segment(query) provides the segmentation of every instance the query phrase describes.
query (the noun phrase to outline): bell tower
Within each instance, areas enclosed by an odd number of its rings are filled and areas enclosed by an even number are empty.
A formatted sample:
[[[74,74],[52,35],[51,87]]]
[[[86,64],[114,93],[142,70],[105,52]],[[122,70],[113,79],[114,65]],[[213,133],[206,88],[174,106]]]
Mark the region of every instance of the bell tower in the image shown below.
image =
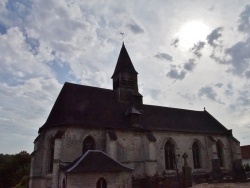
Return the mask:
[[[138,74],[134,67],[126,49],[124,44],[123,42],[114,72],[111,78],[113,79],[113,90],[115,90],[117,94],[117,98],[119,102],[131,103],[132,106],[136,106],[138,107],[142,105],[142,96],[138,91],[138,85],[137,76]]]

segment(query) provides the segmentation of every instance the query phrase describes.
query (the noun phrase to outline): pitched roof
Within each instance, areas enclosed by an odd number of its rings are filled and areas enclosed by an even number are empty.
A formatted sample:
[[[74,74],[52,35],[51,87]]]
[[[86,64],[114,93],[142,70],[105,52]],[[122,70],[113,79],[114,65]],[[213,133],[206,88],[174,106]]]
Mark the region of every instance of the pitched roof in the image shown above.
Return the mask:
[[[98,173],[105,172],[119,172],[132,171],[134,170],[123,165],[119,162],[115,160],[110,157],[105,153],[103,151],[97,150],[88,150],[87,152],[78,158],[70,164],[64,168],[65,172],[70,173],[93,173],[100,172]]]
[[[142,122],[142,126],[146,125],[147,128],[151,130],[169,130],[176,131],[195,132],[218,133],[228,133],[228,130],[218,121],[210,114],[206,111],[197,111],[181,109],[164,107],[148,105],[143,105]]]
[[[130,58],[128,53],[125,47],[124,43],[123,43],[117,62],[114,72],[111,78],[112,78],[118,74],[118,73],[123,72],[127,72],[131,73],[138,74],[135,69]]]
[[[247,146],[243,146],[239,147],[241,148],[242,159],[250,159],[250,145],[245,145]]]
[[[142,105],[140,120],[140,127],[132,126],[130,119],[126,114],[129,108],[126,103],[118,102],[116,99],[116,93],[112,90],[93,87],[80,85],[69,83],[65,83],[55,103],[45,124],[39,129],[39,133],[43,130],[47,128],[69,125],[74,125],[83,127],[117,129],[130,129],[153,130],[163,130],[178,131],[193,132],[216,133],[228,134],[229,131],[211,115],[206,111],[196,111],[181,109],[149,105]]]

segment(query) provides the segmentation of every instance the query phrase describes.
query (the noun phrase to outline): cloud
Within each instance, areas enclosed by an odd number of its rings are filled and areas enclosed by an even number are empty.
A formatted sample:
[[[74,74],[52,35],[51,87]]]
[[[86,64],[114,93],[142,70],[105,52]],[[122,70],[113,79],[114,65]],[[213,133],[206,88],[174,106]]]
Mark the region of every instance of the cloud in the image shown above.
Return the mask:
[[[144,31],[138,24],[134,23],[130,23],[126,25],[128,26],[127,27],[135,34],[139,34],[144,33]]]
[[[225,50],[225,54],[230,57],[226,62],[230,64],[231,65],[230,70],[232,72],[235,74],[240,76],[246,74],[247,77],[247,72],[250,67],[250,39],[249,37],[246,41],[242,41],[238,42],[232,46],[232,47]]]
[[[19,77],[20,74],[15,74],[18,72],[22,74],[24,76],[42,76],[50,77],[54,75],[48,66],[42,62],[38,61],[34,55],[31,51],[32,47],[26,43],[26,39],[22,32],[18,27],[13,27],[9,29],[8,29],[6,34],[2,35],[0,35],[0,56],[1,68],[0,70],[1,74],[7,75],[12,78]]]
[[[171,46],[178,47],[179,41],[178,37],[177,39],[174,40],[171,44]]]
[[[221,88],[223,85],[223,83],[219,83],[215,84],[216,87]]]
[[[155,57],[161,60],[171,61],[172,63],[173,59],[171,55],[170,57],[170,55],[166,53],[162,53],[158,52],[154,57]]]
[[[0,21],[0,35],[3,34],[1,35],[6,34],[7,30],[6,26],[2,24],[1,23]]]
[[[184,65],[184,69],[188,71],[193,71],[196,65],[195,63],[195,59],[189,59],[188,62],[187,61]]]
[[[187,62],[182,65],[178,66],[175,65],[171,65],[171,69],[170,70],[167,74],[166,76],[170,78],[179,80],[183,80],[188,72],[192,72],[194,69],[196,65],[195,63],[195,59],[189,59]]]
[[[233,96],[234,92],[234,89],[232,83],[229,83],[226,88],[225,91],[225,95],[228,96]]]
[[[161,93],[161,91],[157,89],[145,88],[144,87],[143,92],[147,94],[153,99],[158,99],[158,98]]]
[[[249,35],[250,35],[250,4],[248,4],[247,6],[246,4],[244,11],[240,14],[238,22],[239,22],[238,30]]]
[[[230,47],[225,49],[226,50],[222,49],[222,41],[218,39],[222,36],[222,32],[223,28],[219,27],[212,31],[212,32],[207,38],[208,43],[213,47],[213,51],[209,58],[211,58],[217,62],[221,64],[225,64],[229,65],[228,71],[238,76],[244,76],[248,79],[250,77],[249,73],[250,65],[250,36],[249,36],[241,41],[239,41],[234,44]],[[246,5],[244,10],[241,13],[239,17],[238,24],[239,22],[238,29],[238,30],[246,34],[250,34],[250,5]]]
[[[5,83],[0,82],[0,98],[2,99],[0,102],[0,134],[2,141],[6,144],[0,145],[1,151],[4,147],[4,151],[13,152],[12,149],[17,150],[16,146],[20,141],[22,144],[19,149],[23,147],[30,150],[32,149],[32,140],[37,136],[37,132],[38,128],[42,126],[46,119],[51,109],[51,104],[53,104],[60,90],[61,86],[55,79],[46,79],[42,77],[27,79],[23,83],[12,86]],[[15,146],[12,148],[5,148],[6,145],[11,146]]]
[[[249,79],[250,77],[250,70],[249,70],[245,72],[245,77]]]
[[[167,73],[167,77],[174,79],[181,80],[183,80],[184,79],[187,72],[183,70],[181,70],[179,71],[176,66],[172,65],[171,68],[171,70]]]
[[[195,43],[194,46],[189,50],[193,52],[193,54],[199,58],[202,56],[201,51],[204,47],[206,43],[204,42],[199,41],[196,45]]]
[[[250,93],[248,87],[249,89],[250,85],[246,83],[240,91],[236,91],[237,96],[236,100],[232,102],[233,103],[229,106],[232,111],[236,112],[241,116],[243,117],[245,114],[248,118],[249,117],[249,113],[250,99]]]
[[[178,92],[179,95],[184,98],[188,100],[190,105],[193,105],[193,101],[197,100],[196,99],[196,95],[191,93],[181,94],[183,93]]]
[[[222,37],[222,33],[223,29],[222,27],[219,27],[215,29],[207,36],[207,40],[208,44],[214,47],[222,45],[220,44],[223,42],[218,39]]]
[[[214,89],[210,86],[206,86],[201,88],[200,88],[198,92],[198,96],[201,97],[205,96],[207,98],[213,101],[219,102],[221,104],[225,104],[221,101],[222,100],[217,98],[217,94]]]
[[[242,90],[244,91],[239,91],[239,97],[237,99],[239,105],[242,106],[249,107],[250,105],[250,94],[249,90]]]

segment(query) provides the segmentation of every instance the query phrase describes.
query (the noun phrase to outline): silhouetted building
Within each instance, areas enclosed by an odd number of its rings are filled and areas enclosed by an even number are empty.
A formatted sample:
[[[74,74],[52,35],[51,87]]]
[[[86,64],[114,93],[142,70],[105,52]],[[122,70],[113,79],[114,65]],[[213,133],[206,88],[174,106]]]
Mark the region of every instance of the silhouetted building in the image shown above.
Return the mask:
[[[187,161],[193,172],[193,177],[202,177],[215,170],[231,171],[234,160],[241,159],[240,146],[238,141],[233,137],[232,132],[226,128],[210,114],[206,111],[196,111],[143,104],[143,97],[138,90],[137,73],[123,43],[112,78],[113,82],[113,90],[68,83],[65,83],[52,109],[46,122],[39,130],[39,134],[34,142],[35,148],[32,154],[32,160],[30,178],[30,188],[60,187],[65,188],[95,187],[99,188],[112,187],[155,187],[159,184],[164,185],[166,179],[177,176],[177,170],[181,170],[183,163],[182,156],[184,152],[188,155]]]
[[[246,164],[250,165],[250,145],[247,145],[239,147],[241,148],[242,160],[243,165],[247,165]]]

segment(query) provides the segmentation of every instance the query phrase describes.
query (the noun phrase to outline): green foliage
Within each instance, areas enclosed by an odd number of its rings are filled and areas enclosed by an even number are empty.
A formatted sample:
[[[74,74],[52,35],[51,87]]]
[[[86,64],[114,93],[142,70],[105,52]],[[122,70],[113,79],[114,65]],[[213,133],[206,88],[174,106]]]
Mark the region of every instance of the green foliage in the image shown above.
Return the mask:
[[[28,181],[30,166],[30,160],[31,158],[29,154],[25,151],[21,151],[20,153],[14,155],[4,154],[0,154],[0,188],[10,188],[16,186],[20,186],[16,188],[24,188],[28,187]]]
[[[29,181],[29,177],[25,175],[24,177],[23,175],[23,178],[21,180],[14,188],[28,188]]]
[[[244,165],[244,169],[247,173],[248,172],[250,171],[250,165],[248,163]]]

